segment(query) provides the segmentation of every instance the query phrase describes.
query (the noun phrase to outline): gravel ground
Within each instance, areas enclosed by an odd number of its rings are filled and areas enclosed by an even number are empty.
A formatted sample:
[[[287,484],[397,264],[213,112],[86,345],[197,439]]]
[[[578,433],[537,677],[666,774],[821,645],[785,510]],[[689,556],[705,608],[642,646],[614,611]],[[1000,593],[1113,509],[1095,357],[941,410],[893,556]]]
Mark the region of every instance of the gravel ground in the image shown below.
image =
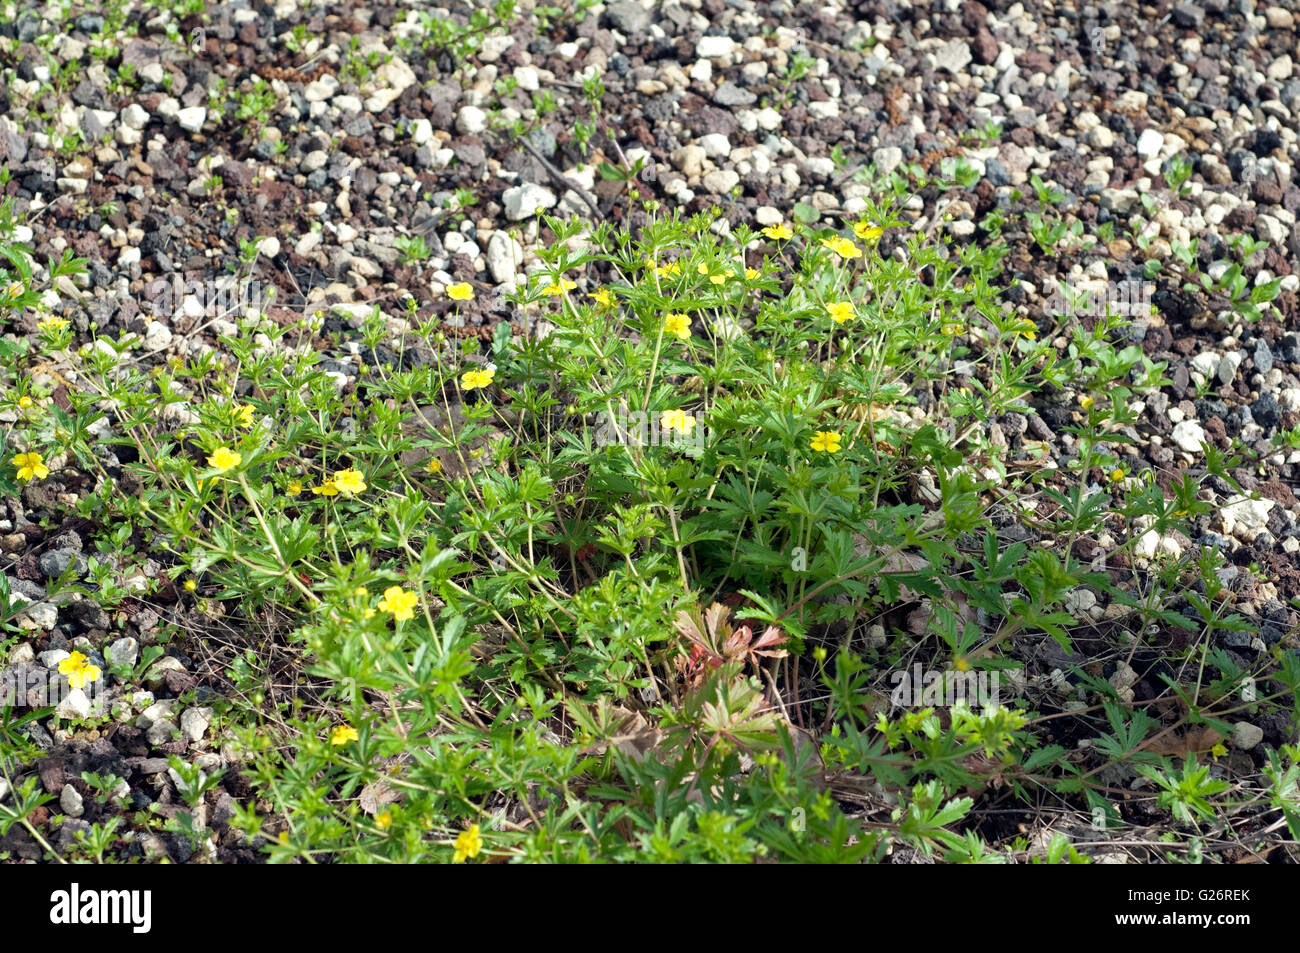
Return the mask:
[[[1051,302],[1060,281],[1079,287],[1139,279],[1150,255],[1170,265],[1153,279],[1152,312],[1123,331],[1172,381],[1142,406],[1129,472],[1152,467],[1162,487],[1204,465],[1204,447],[1244,446],[1260,458],[1232,471],[1244,493],[1211,478],[1216,513],[1198,519],[1191,536],[1146,534],[1144,553],[1221,547],[1232,563],[1223,573],[1253,631],[1227,633],[1223,646],[1248,665],[1277,642],[1295,646],[1300,592],[1300,449],[1274,449],[1273,436],[1300,426],[1300,325],[1297,321],[1300,186],[1293,182],[1300,96],[1294,11],[1247,0],[1136,4],[925,2],[811,3],[685,0],[653,5],[621,0],[546,23],[527,15],[510,36],[490,35],[471,58],[404,56],[397,40],[425,29],[404,7],[227,3],[185,20],[128,5],[126,23],[139,27],[107,67],[87,51],[104,39],[105,16],[90,10],[51,47],[57,62],[73,66],[54,92],[35,12],[0,24],[0,115],[0,162],[13,176],[0,190],[33,216],[30,239],[39,261],[68,249],[91,260],[87,280],[65,281],[57,308],[83,337],[140,335],[133,355],[143,366],[207,352],[234,326],[202,300],[240,258],[240,241],[266,236],[253,274],[281,324],[334,304],[318,338],[342,387],[355,380],[361,364],[394,357],[361,349],[356,328],[375,305],[406,327],[408,295],[419,319],[444,315],[453,335],[487,335],[502,320],[524,323],[502,297],[533,265],[538,208],[621,223],[628,212],[623,185],[595,174],[603,157],[650,160],[641,191],[692,213],[718,204],[730,225],[805,217],[830,223],[861,211],[868,188],[855,173],[870,163],[883,173],[913,165],[934,173],[960,155],[977,174],[965,188],[922,187],[903,213],[919,227],[946,230],[956,243],[1005,244],[1009,302],[1063,349],[1068,343]],[[7,662],[50,668],[82,638],[126,659],[168,626],[196,625],[193,600],[174,583],[113,617],[89,600],[53,605],[42,587],[88,548],[91,525],[68,507],[89,478],[51,463],[53,477],[0,504],[0,562],[14,592],[31,602],[23,624],[32,631]],[[95,812],[81,770],[127,776],[136,806],[172,804],[165,755],[182,754],[223,771],[230,755],[208,731],[207,697],[223,689],[219,655],[180,640],[151,668],[138,718],[94,739],[32,725],[31,736],[50,751],[39,777],[69,818],[58,835],[65,844]],[[1174,249],[1196,241],[1203,271],[1240,235],[1261,242],[1243,270],[1250,286],[1281,279],[1275,311],[1244,322],[1220,293],[1184,290]],[[1089,231],[1114,222],[1111,241],[1050,255],[1019,224],[994,235],[978,226],[990,212],[1031,208],[1034,178],[1065,195],[1056,210]],[[1011,460],[1044,446],[1059,465],[1071,458],[1075,395],[1063,392],[995,422]],[[1293,738],[1294,727],[1270,715],[1234,735],[1229,770],[1255,771],[1262,741],[1275,746]],[[1084,654],[1124,612],[1093,599],[1075,606]],[[580,124],[590,120],[582,82],[595,75],[604,83],[602,108],[618,143],[596,131],[584,150]],[[1080,539],[1077,551],[1128,584],[1146,567],[1106,556],[1115,539]],[[259,115],[214,114],[212,91],[254,96],[259,77],[271,95]],[[246,790],[235,772],[212,798],[210,822],[219,829]],[[192,859],[184,837],[149,835],[127,851]],[[72,158],[53,150],[46,117],[80,131],[87,145]],[[1138,700],[1162,690],[1154,654],[1132,686]],[[494,116],[529,121],[528,150],[490,123]],[[219,841],[219,860],[255,859],[234,830]],[[1064,663],[1050,642],[1025,672],[1043,677]],[[479,289],[476,301],[454,309],[443,289],[464,280]],[[38,858],[39,850],[15,827],[0,849]],[[1127,227],[1148,200],[1156,209],[1139,240]],[[999,531],[1032,542],[1033,530],[1006,517]],[[401,248],[423,235],[429,257],[411,262]],[[470,8],[452,3],[436,17],[466,23]],[[7,333],[34,334],[36,316],[26,314]],[[42,381],[67,405],[55,368]],[[1179,188],[1168,180],[1186,160],[1191,174]],[[169,308],[152,307],[181,275]],[[146,579],[165,572],[151,560],[138,569]]]

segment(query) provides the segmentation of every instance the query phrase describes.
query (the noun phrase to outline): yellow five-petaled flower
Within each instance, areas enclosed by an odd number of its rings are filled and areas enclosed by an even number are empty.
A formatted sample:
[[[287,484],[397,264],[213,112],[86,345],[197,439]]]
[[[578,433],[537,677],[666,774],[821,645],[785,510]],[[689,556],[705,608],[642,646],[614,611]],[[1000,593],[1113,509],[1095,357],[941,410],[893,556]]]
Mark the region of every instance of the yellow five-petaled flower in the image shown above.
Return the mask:
[[[612,293],[607,289],[602,288],[590,294],[590,297],[596,301],[599,306],[606,308],[611,308],[614,304],[614,299]]]
[[[474,299],[475,295],[472,287],[468,282],[460,282],[449,285],[446,289],[447,294],[452,300],[461,301],[466,301]]]
[[[42,457],[40,453],[32,451],[18,454],[13,458],[13,464],[18,468],[17,477],[21,482],[27,482],[36,479],[43,479],[49,475],[50,470],[42,461]]]
[[[826,305],[826,310],[830,317],[838,324],[842,324],[852,318],[854,313],[854,309],[852,303],[845,301],[831,303]]]
[[[58,667],[59,674],[66,676],[71,689],[81,689],[87,684],[98,680],[102,673],[100,668],[90,663],[89,658],[79,651],[73,651],[69,657],[59,662]]]
[[[351,496],[363,492],[367,486],[361,473],[352,467],[334,473],[330,481],[334,485],[338,492],[346,496]]]
[[[662,412],[660,420],[660,425],[663,430],[670,432],[677,431],[683,434],[689,434],[696,425],[696,418],[679,409],[673,409]]]
[[[471,391],[477,389],[484,389],[493,383],[495,371],[492,367],[482,370],[471,370],[464,373],[461,378],[461,388],[466,391]]]
[[[332,732],[330,738],[330,744],[337,747],[355,741],[359,740],[359,734],[356,728],[347,724],[342,724],[335,727]]]
[[[862,250],[855,244],[846,238],[838,236],[830,239],[822,239],[821,244],[843,259],[855,259],[862,256]]]
[[[207,464],[219,473],[224,473],[237,466],[242,462],[242,455],[225,447],[218,447],[207,459]]]
[[[884,229],[865,221],[860,221],[854,224],[853,229],[855,236],[869,245],[874,246],[879,240],[883,234]]]
[[[684,340],[690,337],[691,320],[685,313],[671,313],[666,316],[664,324],[664,332]]]
[[[64,331],[70,326],[70,322],[66,319],[58,317],[50,317],[38,322],[37,326],[39,331],[50,333],[55,333]]]
[[[550,296],[561,296],[572,290],[577,288],[576,282],[566,279],[562,279],[541,289],[543,294]]]
[[[479,824],[473,824],[469,829],[458,835],[454,843],[453,863],[462,863],[467,859],[478,855],[482,847],[482,841]]]
[[[771,240],[778,241],[783,241],[793,239],[793,232],[787,224],[783,223],[769,226],[762,228],[762,233]]]
[[[811,442],[811,449],[818,452],[837,453],[841,448],[842,438],[840,434],[830,431],[817,431]]]
[[[237,407],[234,412],[234,417],[237,424],[242,427],[247,428],[252,427],[255,419],[255,408],[250,404],[245,403]]]
[[[393,586],[385,589],[382,600],[377,604],[380,610],[391,613],[396,621],[404,621],[413,618],[413,609],[418,603],[418,597],[415,593],[407,591],[400,586]]]

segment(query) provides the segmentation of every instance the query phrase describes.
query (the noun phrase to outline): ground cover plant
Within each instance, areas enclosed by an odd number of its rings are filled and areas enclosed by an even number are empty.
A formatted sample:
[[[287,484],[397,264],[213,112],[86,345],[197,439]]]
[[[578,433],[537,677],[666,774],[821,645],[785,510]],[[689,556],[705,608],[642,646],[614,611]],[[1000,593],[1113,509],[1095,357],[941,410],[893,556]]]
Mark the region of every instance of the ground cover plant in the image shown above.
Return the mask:
[[[0,707],[0,851],[6,860],[364,863],[599,862],[1091,863],[1125,856],[1175,864],[1290,857],[1300,836],[1299,651],[1269,556],[1230,545],[1234,525],[1282,537],[1258,487],[1297,447],[1280,416],[1257,442],[1183,430],[1149,445],[1145,428],[1174,386],[1207,403],[1227,394],[1237,365],[1206,364],[1195,378],[1133,333],[1135,314],[1181,322],[1188,300],[1212,296],[1238,339],[1292,307],[1258,240],[1166,242],[1151,225],[1192,189],[1190,164],[1170,158],[1155,189],[1103,222],[1035,173],[989,202],[988,169],[965,158],[1003,134],[996,124],[968,132],[950,154],[896,163],[832,154],[835,180],[853,184],[853,209],[793,200],[782,215],[748,208],[738,173],[700,202],[665,193],[671,164],[619,137],[599,70],[572,82],[575,178],[538,151],[556,100],[494,70],[467,109],[557,191],[484,241],[505,250],[510,281],[485,282],[453,259],[479,236],[474,188],[447,189],[423,226],[392,236],[381,272],[409,283],[387,298],[285,292],[272,262],[299,264],[347,221],[273,236],[231,189],[248,171],[196,161],[184,193],[220,223],[223,272],[198,291],[224,301],[205,345],[179,348],[161,319],[183,314],[194,287],[138,283],[167,304],[110,334],[76,303],[98,273],[76,243],[39,256],[40,211],[0,198],[0,495],[11,502],[0,548],[14,555],[0,585],[0,656],[23,688]],[[198,129],[222,130],[272,168],[286,162],[276,76],[208,84]],[[522,14],[503,3],[457,20],[413,18],[392,47],[408,58],[480,57]],[[389,54],[357,38],[334,63],[350,90],[399,74]],[[337,143],[315,138],[284,171],[287,181],[345,173]],[[278,34],[300,80],[321,45],[306,22]],[[222,43],[187,6],[167,20],[169,43]],[[765,95],[786,106],[817,59],[793,56]],[[582,6],[526,13],[539,33],[585,30]],[[44,135],[60,171],[83,160],[75,135]],[[1151,450],[1188,442],[1197,459],[1153,464]],[[389,129],[393,142],[441,143],[405,120]],[[1249,591],[1277,607],[1267,621],[1240,608]],[[1066,261],[1089,253],[1091,292]],[[97,220],[123,215],[95,196]]]

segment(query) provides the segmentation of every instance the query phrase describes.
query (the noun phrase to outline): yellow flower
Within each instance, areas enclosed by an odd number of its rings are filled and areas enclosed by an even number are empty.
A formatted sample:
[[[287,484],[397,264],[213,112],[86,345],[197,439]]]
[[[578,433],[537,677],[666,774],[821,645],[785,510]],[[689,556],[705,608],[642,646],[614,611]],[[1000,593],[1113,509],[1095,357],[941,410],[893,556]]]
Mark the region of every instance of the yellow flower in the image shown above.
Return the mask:
[[[387,809],[376,815],[375,820],[376,826],[381,830],[386,830],[391,826],[392,820],[392,815]]]
[[[339,489],[332,479],[325,481],[321,486],[312,488],[312,494],[330,497],[339,495]]]
[[[1112,483],[1117,483],[1125,478],[1124,470],[1116,468],[1110,472],[1109,477]]]
[[[330,481],[337,489],[341,493],[346,496],[351,496],[364,491],[367,487],[362,474],[353,468],[348,468],[334,473]]]
[[[690,338],[690,319],[685,313],[672,313],[666,316],[664,326],[664,332],[684,340]]]
[[[1212,757],[1216,760],[1224,756],[1228,753],[1228,749],[1220,742],[1214,745],[1210,750]]]
[[[418,603],[418,597],[415,593],[407,591],[400,586],[392,586],[385,589],[383,598],[378,605],[379,610],[391,613],[396,621],[404,621],[413,618],[413,609]]]
[[[884,229],[873,225],[865,221],[860,221],[854,224],[853,229],[855,236],[869,245],[875,245],[883,234]]]
[[[72,689],[82,689],[85,685],[99,679],[102,673],[100,668],[90,663],[89,659],[82,653],[74,650],[69,657],[59,662],[58,667],[59,674],[66,676]]]
[[[1080,407],[1085,411],[1091,410],[1094,405],[1094,398],[1090,395],[1083,395],[1079,401]]]
[[[675,277],[681,274],[680,264],[674,261],[662,266],[655,267],[656,274],[661,277]]]
[[[572,290],[577,288],[577,283],[567,279],[561,279],[560,281],[551,284],[541,289],[543,294],[550,296],[561,296]]]
[[[956,336],[962,333],[964,329],[962,324],[953,322],[943,324],[940,331],[943,335],[951,337]]]
[[[286,846],[289,844],[289,835],[288,831],[281,831],[277,836],[279,843]]]
[[[461,301],[473,300],[475,296],[472,286],[467,282],[461,282],[447,286],[446,290],[447,294],[452,300]]]
[[[195,592],[197,589],[197,583],[194,579],[185,580],[184,587],[185,591],[190,592]]]
[[[49,317],[39,322],[37,326],[40,331],[51,333],[61,332],[67,329],[70,325],[69,321],[63,318],[55,317]]]
[[[607,289],[602,288],[588,295],[596,301],[599,306],[606,308],[614,307],[614,299],[612,293]]]
[[[297,495],[301,494],[303,490],[303,486],[300,480],[294,479],[289,482],[285,491],[290,495]]]
[[[329,739],[332,746],[341,746],[350,742],[359,740],[359,734],[356,728],[346,724],[341,724],[334,728]]]
[[[761,277],[761,273],[758,269],[747,267],[744,272],[745,279],[748,281],[754,281]]]
[[[239,465],[242,460],[242,455],[225,447],[218,447],[207,459],[208,465],[220,473],[224,473]]]
[[[236,421],[239,426],[247,428],[252,427],[254,422],[255,408],[250,404],[245,403],[235,409],[234,416]]]
[[[466,391],[471,391],[475,389],[484,389],[493,383],[495,371],[491,367],[484,370],[471,370],[464,373],[461,379],[461,388]]]
[[[709,276],[709,281],[716,286],[720,286],[726,283],[728,276],[724,273],[717,273]]]
[[[826,304],[826,310],[830,317],[838,324],[843,324],[854,316],[854,309],[852,303],[844,301]]]
[[[967,659],[963,657],[956,660],[955,665],[956,669],[961,672],[966,672],[970,670],[970,665]]]
[[[1011,329],[1012,333],[1021,335],[1030,341],[1035,340],[1037,332],[1036,326],[1028,319],[1022,319]]]
[[[426,468],[433,474],[440,474],[443,470],[443,465],[441,461],[438,457],[435,456],[430,458]]]
[[[789,240],[793,238],[793,233],[789,226],[784,223],[780,224],[764,227],[761,232],[771,240],[778,241]]]
[[[7,295],[12,298],[20,297],[24,291],[24,287],[22,283],[18,281],[13,281],[6,289]]]
[[[829,431],[817,431],[811,442],[811,449],[815,451],[823,451],[832,454],[838,452],[841,448],[842,437],[837,433]]]
[[[17,468],[17,478],[22,482],[27,482],[36,479],[43,479],[49,475],[50,470],[42,461],[42,457],[40,453],[32,451],[18,454],[11,460]]]
[[[683,412],[681,409],[666,410],[661,414],[660,425],[663,430],[670,432],[675,430],[683,434],[689,434],[696,425],[696,418]]]
[[[858,246],[848,239],[838,236],[831,239],[822,239],[821,244],[843,259],[855,259],[862,256],[862,251]]]
[[[31,408],[34,406],[34,402],[31,397],[27,395],[24,395],[19,398],[18,403],[19,408],[26,410]]]
[[[482,841],[479,824],[473,824],[469,829],[458,835],[454,843],[454,850],[453,863],[462,863],[467,859],[478,855],[482,847]]]

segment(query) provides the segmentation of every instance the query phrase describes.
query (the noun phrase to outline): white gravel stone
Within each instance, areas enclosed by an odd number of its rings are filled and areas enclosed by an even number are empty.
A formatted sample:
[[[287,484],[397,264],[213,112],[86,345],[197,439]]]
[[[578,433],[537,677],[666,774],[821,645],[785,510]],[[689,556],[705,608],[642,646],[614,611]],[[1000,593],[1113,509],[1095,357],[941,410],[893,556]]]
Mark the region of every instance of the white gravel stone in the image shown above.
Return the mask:
[[[306,84],[303,91],[304,98],[310,103],[323,102],[332,98],[340,85],[336,77],[326,74],[319,79]]]
[[[144,343],[145,348],[150,351],[156,351],[164,349],[170,346],[173,340],[173,334],[167,326],[158,321],[152,321],[146,326]]]
[[[955,75],[962,71],[972,60],[972,54],[968,43],[960,39],[953,39],[946,43],[935,52],[935,69],[944,70]]]
[[[25,607],[18,621],[24,628],[51,629],[57,624],[57,607],[50,602],[37,602]]]
[[[513,75],[518,85],[520,90],[527,92],[537,92],[540,88],[540,78],[537,69],[531,66],[522,66],[514,68]]]
[[[1240,495],[1234,495],[1218,513],[1223,521],[1225,534],[1250,542],[1265,529],[1271,509],[1276,505],[1276,501],[1269,499],[1256,500]]]
[[[703,174],[707,154],[701,145],[691,144],[676,150],[670,155],[670,162],[684,175],[690,178],[698,177]]]
[[[1096,149],[1110,149],[1114,144],[1114,134],[1108,127],[1097,125],[1088,130],[1085,137],[1089,146]]]
[[[72,689],[63,697],[56,708],[56,714],[59,718],[67,720],[79,720],[89,717],[91,710],[91,701],[82,689]]]
[[[783,219],[782,213],[777,208],[770,206],[760,206],[755,211],[755,220],[761,226],[773,226],[779,224]]]
[[[901,148],[893,146],[878,148],[873,153],[873,160],[879,174],[888,175],[903,161],[903,154]]]
[[[731,145],[726,136],[718,133],[711,133],[703,136],[696,140],[696,145],[703,150],[706,157],[714,159],[720,158],[725,159],[731,154]]]
[[[505,284],[513,282],[523,262],[523,250],[519,243],[506,232],[496,231],[488,241],[486,256],[488,268],[496,284]]]
[[[464,134],[477,134],[483,132],[487,127],[487,114],[481,109],[475,106],[468,105],[461,108],[457,114],[456,125],[458,131]]]
[[[1205,431],[1197,421],[1191,420],[1185,420],[1175,425],[1171,435],[1174,442],[1184,451],[1190,453],[1201,453],[1203,446],[1207,443]]]
[[[198,132],[202,127],[206,119],[206,108],[197,106],[180,109],[176,114],[176,120],[183,130],[193,133]]]
[[[120,115],[122,124],[126,127],[133,130],[141,130],[148,124],[150,117],[148,112],[137,103],[132,103],[121,111]]]
[[[258,255],[269,259],[275,258],[281,251],[281,242],[276,236],[261,236],[258,248]]]
[[[1234,725],[1231,739],[1233,746],[1239,750],[1246,751],[1252,750],[1263,740],[1264,734],[1262,729],[1248,722],[1240,722]]]
[[[734,51],[736,44],[729,36],[704,36],[699,39],[696,48],[696,57],[710,59],[730,56]]]
[[[413,143],[417,146],[422,145],[433,138],[433,129],[432,124],[428,119],[422,118],[411,121],[410,128]]]
[[[191,707],[181,714],[180,727],[181,731],[185,738],[192,743],[197,743],[202,740],[210,725],[215,711],[209,707]]]
[[[534,215],[540,209],[549,209],[554,207],[558,200],[555,194],[549,189],[534,183],[526,183],[504,191],[502,198],[507,218],[512,221],[520,221]]]
[[[112,666],[123,666],[130,667],[134,665],[138,657],[139,646],[136,639],[129,637],[123,637],[113,642],[106,651],[106,660]]]
[[[1257,238],[1273,245],[1285,245],[1289,234],[1288,228],[1274,216],[1267,214],[1258,214],[1255,220],[1255,233]]]
[[[61,792],[59,802],[63,813],[70,818],[80,818],[84,812],[84,799],[71,784],[65,784]]]
[[[1191,369],[1208,379],[1216,374],[1222,357],[1214,352],[1205,351],[1195,355],[1190,362]]]
[[[1158,155],[1164,144],[1164,136],[1160,131],[1153,128],[1148,128],[1140,134],[1137,142],[1136,149],[1139,156],[1144,159],[1152,158]]]
[[[319,245],[322,239],[320,232],[308,231],[301,236],[295,244],[295,253],[301,257],[305,257]]]
[[[706,190],[713,194],[719,195],[727,193],[739,183],[741,177],[733,170],[716,170],[705,175],[702,182]]]
[[[300,165],[300,169],[305,175],[323,168],[327,164],[329,156],[325,150],[314,150],[307,153],[301,161]]]

